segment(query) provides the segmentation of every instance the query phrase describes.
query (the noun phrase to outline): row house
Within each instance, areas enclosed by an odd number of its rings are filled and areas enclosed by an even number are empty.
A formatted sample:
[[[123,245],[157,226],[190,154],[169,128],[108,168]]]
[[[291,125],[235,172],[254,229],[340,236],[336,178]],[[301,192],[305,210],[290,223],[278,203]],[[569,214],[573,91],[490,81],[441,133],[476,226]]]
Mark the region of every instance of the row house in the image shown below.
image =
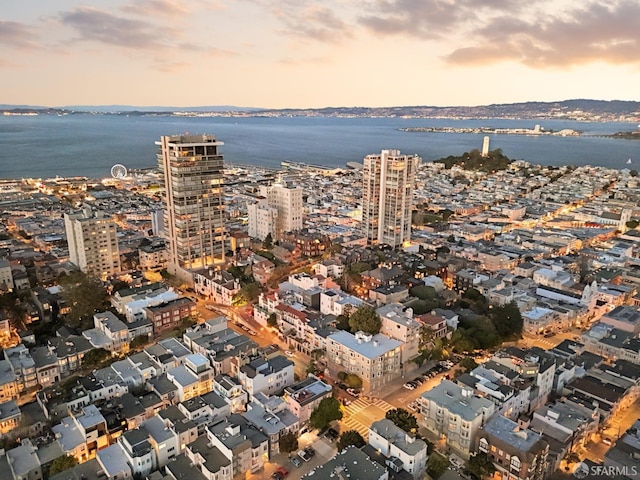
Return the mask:
[[[368,444],[387,458],[386,463],[388,467],[396,471],[403,470],[410,474],[415,478],[423,478],[426,467],[427,459],[427,445],[425,441],[417,438],[401,429],[388,419],[383,419],[372,423],[368,432]]]
[[[231,406],[223,397],[214,391],[195,397],[187,401],[181,402],[177,405],[178,410],[184,414],[185,418],[193,422],[196,426],[199,434],[203,434],[206,427],[224,418],[228,417],[231,413]]]
[[[225,271],[216,271],[212,269],[207,269],[194,272],[194,290],[199,294],[206,297],[211,301],[215,303],[230,306],[233,304],[233,296],[240,291],[240,284],[238,280],[234,278],[231,274]]]
[[[251,397],[261,392],[267,395],[277,394],[282,391],[288,386],[292,385],[294,381],[294,362],[281,355],[268,359],[258,358],[240,367],[237,373],[237,377],[239,382]]]
[[[209,361],[204,355],[195,353],[186,357],[183,364],[167,371],[167,378],[177,386],[177,397],[180,402],[185,401],[197,396],[205,394],[212,391],[214,374]]]
[[[413,310],[396,303],[394,303],[377,308],[376,312],[379,316],[382,322],[380,333],[401,342],[402,361],[406,362],[418,356],[420,347],[421,333],[421,327],[420,318],[413,319]],[[446,323],[444,327],[446,332]],[[442,322],[444,325],[444,318]]]
[[[4,349],[4,359],[9,363],[11,370],[15,376],[16,385],[19,392],[33,388],[38,385],[37,380],[36,368],[35,363],[28,349],[22,344],[17,345],[19,346]]]
[[[103,348],[115,354],[127,354],[129,351],[129,343],[131,339],[127,325],[119,319],[111,311],[107,311],[94,314],[94,328],[83,331],[83,336],[96,348]]]
[[[197,311],[195,302],[188,298],[180,298],[157,306],[152,306],[144,308],[145,317],[153,323],[154,335],[158,336],[165,332],[173,329],[179,327],[183,320],[197,317]]]
[[[305,426],[308,422],[312,412],[314,411],[322,400],[331,396],[332,387],[316,377],[311,375],[305,379],[285,388],[283,398],[288,403],[288,408],[299,420],[300,426]]]
[[[228,418],[208,427],[205,435],[211,446],[217,448],[227,460],[231,461],[232,476],[257,472],[263,469],[265,461],[269,459],[269,438],[254,428],[248,426],[244,418],[234,414]]]
[[[269,458],[280,453],[280,438],[285,435],[290,434],[298,436],[299,428],[299,420],[287,407],[287,403],[282,397],[274,396],[268,396],[258,392],[247,406],[247,411],[241,414],[248,423],[268,437],[269,441]]]
[[[547,472],[547,459],[550,447],[540,434],[529,429],[523,428],[516,422],[500,415],[497,415],[490,420],[478,431],[476,443],[476,451],[487,455],[495,467],[494,480],[543,480]]]
[[[142,271],[153,271],[155,272],[160,271],[166,268],[168,259],[168,253],[164,241],[160,241],[138,247],[139,264]]]
[[[94,405],[86,405],[70,416],[63,418],[61,423],[52,427],[53,432],[57,441],[65,455],[73,456],[80,464],[90,459],[95,457],[97,450],[108,446],[110,442],[106,421],[98,408]]]

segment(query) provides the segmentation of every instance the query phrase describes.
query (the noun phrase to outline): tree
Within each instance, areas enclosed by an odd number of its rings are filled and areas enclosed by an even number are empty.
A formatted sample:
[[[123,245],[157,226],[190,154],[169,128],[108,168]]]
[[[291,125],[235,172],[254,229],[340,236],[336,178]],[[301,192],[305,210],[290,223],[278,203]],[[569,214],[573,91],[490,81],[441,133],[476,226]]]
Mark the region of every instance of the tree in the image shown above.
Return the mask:
[[[263,241],[263,248],[267,250],[270,250],[273,246],[273,238],[271,233],[268,233],[264,240]]]
[[[277,317],[275,313],[272,313],[268,316],[267,321],[268,325],[273,327],[277,327]]]
[[[144,346],[149,342],[147,333],[136,337],[130,342],[129,348],[132,350],[136,350]]]
[[[317,365],[316,367],[316,362],[312,360],[312,361],[308,363],[305,370],[305,374],[307,375],[315,373],[316,371]]]
[[[390,420],[397,426],[403,430],[408,433],[413,433],[417,432],[418,428],[418,424],[415,416],[408,411],[402,408],[399,408],[390,410],[386,413],[385,418]]]
[[[83,366],[91,368],[97,368],[99,367],[112,356],[110,351],[103,348],[97,348],[89,351],[85,354],[82,360]]]
[[[364,446],[366,442],[360,433],[355,430],[349,430],[342,433],[339,440],[337,444],[337,450],[340,451],[349,446],[355,446],[356,448],[360,448]]]
[[[465,470],[473,474],[478,478],[492,476],[496,470],[495,466],[486,453],[479,452],[470,458],[467,468]]]
[[[73,456],[65,455],[55,458],[50,466],[49,471],[49,476],[52,476],[71,468],[78,464],[77,459]]]
[[[626,222],[626,227],[629,229],[635,229],[640,223],[638,220],[634,219],[631,220]]]
[[[350,331],[349,318],[347,315],[340,314],[342,315],[338,315],[336,323],[336,328],[340,330],[341,330]]]
[[[359,389],[362,388],[363,383],[361,378],[357,375],[352,373],[348,373],[344,379],[344,381],[347,385],[348,386],[355,389]]]
[[[101,310],[105,310],[108,306],[108,297],[106,289],[102,283],[98,278],[88,276],[82,272],[74,272],[69,275],[60,278],[60,283],[62,288],[60,293],[63,300],[70,309],[70,311],[67,315],[68,324],[72,327],[80,327],[83,322],[87,324],[95,312]]]
[[[409,295],[417,297],[422,300],[430,300],[436,298],[437,294],[434,288],[430,286],[422,285],[417,286],[413,287],[409,290]]]
[[[309,423],[313,428],[322,429],[328,426],[333,420],[339,420],[344,416],[340,408],[340,402],[336,399],[332,397],[322,399],[317,408],[310,415]]]
[[[523,320],[519,309],[516,303],[513,301],[506,305],[493,308],[491,318],[497,333],[500,337],[505,338],[511,337],[515,335],[519,337],[521,335],[523,326]]]
[[[360,331],[374,335],[379,333],[382,326],[382,322],[379,316],[373,308],[365,304],[363,304],[354,312],[349,316],[349,324],[353,333]]]
[[[466,356],[464,357],[463,357],[459,364],[460,366],[461,367],[465,369],[465,372],[468,372],[476,368],[478,365],[473,358]]]
[[[286,453],[290,453],[298,449],[298,439],[296,435],[292,433],[286,433],[280,437],[279,442],[279,447],[280,451]]]
[[[234,305],[241,305],[251,303],[257,299],[261,292],[261,288],[258,284],[254,282],[243,286],[238,292],[234,295],[232,300]]]
[[[427,473],[431,478],[436,479],[438,478],[446,471],[450,464],[448,459],[437,452],[433,452],[429,459],[427,463],[426,469]]]

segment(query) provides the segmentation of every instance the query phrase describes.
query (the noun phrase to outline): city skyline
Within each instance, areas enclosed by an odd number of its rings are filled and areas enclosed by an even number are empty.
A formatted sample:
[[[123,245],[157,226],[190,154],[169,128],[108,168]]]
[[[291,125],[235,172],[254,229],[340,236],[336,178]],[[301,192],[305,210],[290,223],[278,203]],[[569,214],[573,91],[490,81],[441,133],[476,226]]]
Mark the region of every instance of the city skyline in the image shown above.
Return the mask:
[[[329,106],[472,105],[581,98],[635,100],[640,74],[640,4],[627,0],[614,1],[607,5],[569,0],[528,2],[465,0],[396,0],[355,3],[336,0],[320,3],[298,2],[201,0],[92,1],[90,6],[74,0],[51,3],[21,2],[8,5],[0,22],[0,66],[3,70],[1,103],[54,106],[127,104],[140,106],[169,105],[181,106],[216,105],[268,108],[309,108]]]

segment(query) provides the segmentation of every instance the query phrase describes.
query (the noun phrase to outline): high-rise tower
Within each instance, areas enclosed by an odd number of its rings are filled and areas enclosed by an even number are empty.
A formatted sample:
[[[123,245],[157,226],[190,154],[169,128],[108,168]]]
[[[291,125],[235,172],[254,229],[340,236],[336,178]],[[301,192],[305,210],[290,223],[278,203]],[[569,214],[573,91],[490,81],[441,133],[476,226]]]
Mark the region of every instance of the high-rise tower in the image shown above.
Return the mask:
[[[371,244],[388,244],[394,246],[399,245],[410,240],[411,228],[412,198],[416,171],[421,161],[419,156],[401,155],[399,150],[382,150],[381,154],[367,155],[364,159],[363,171],[362,226],[363,232]]]
[[[66,234],[69,250],[70,261],[87,274],[102,278],[119,273],[121,268],[117,235],[117,227],[113,218],[100,211],[93,212],[90,207],[85,207],[81,212],[70,214],[65,213],[64,217]]]
[[[159,167],[164,181],[164,228],[169,250],[169,272],[180,275],[186,271],[204,268],[224,259],[223,157],[218,148],[224,144],[216,140],[215,135],[190,135],[164,136],[155,144],[159,146],[157,155]]]

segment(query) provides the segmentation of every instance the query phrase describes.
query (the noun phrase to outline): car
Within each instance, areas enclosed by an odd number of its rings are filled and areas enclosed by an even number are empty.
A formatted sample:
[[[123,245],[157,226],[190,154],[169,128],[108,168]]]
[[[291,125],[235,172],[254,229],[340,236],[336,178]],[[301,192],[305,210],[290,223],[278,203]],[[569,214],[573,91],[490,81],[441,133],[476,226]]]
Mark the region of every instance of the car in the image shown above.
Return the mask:
[[[302,465],[302,461],[296,456],[295,456],[291,458],[291,462],[295,467],[299,467]]]
[[[347,388],[346,391],[351,395],[355,397],[358,397],[360,394],[360,392],[352,388]]]
[[[284,480],[284,476],[278,472],[276,470],[271,476],[272,479],[277,480]]]
[[[403,385],[404,388],[409,390],[413,390],[415,389],[415,385],[413,383],[409,382],[408,382]]]
[[[609,446],[612,445],[612,440],[609,438],[604,438],[603,441],[604,444]]]
[[[549,338],[555,336],[555,333],[553,332],[547,332],[543,334],[544,339],[545,338]]]
[[[276,473],[279,473],[283,478],[287,476],[288,476],[289,472],[287,469],[281,466],[276,469]]]
[[[307,446],[304,450],[307,455],[311,458],[312,458],[315,456],[316,452],[311,446]]]
[[[325,437],[331,441],[335,441],[339,436],[339,435],[338,431],[332,428],[329,428],[325,434]]]
[[[421,377],[417,377],[413,379],[412,382],[417,383],[415,384],[421,385],[423,383],[423,379]]]
[[[450,461],[453,466],[458,469],[462,469],[464,466],[463,462],[456,456],[455,455],[451,455],[449,458]]]
[[[285,355],[290,356],[290,357],[294,356],[294,353],[292,351],[288,350],[286,352],[285,350]]]
[[[305,450],[301,450],[298,452],[298,456],[303,460],[306,462],[308,462],[311,458]]]
[[[207,304],[206,306],[205,304],[205,308],[209,310],[214,311],[215,309],[216,308],[212,305]]]
[[[339,382],[335,384],[341,389],[346,391],[348,388],[346,384]]]

